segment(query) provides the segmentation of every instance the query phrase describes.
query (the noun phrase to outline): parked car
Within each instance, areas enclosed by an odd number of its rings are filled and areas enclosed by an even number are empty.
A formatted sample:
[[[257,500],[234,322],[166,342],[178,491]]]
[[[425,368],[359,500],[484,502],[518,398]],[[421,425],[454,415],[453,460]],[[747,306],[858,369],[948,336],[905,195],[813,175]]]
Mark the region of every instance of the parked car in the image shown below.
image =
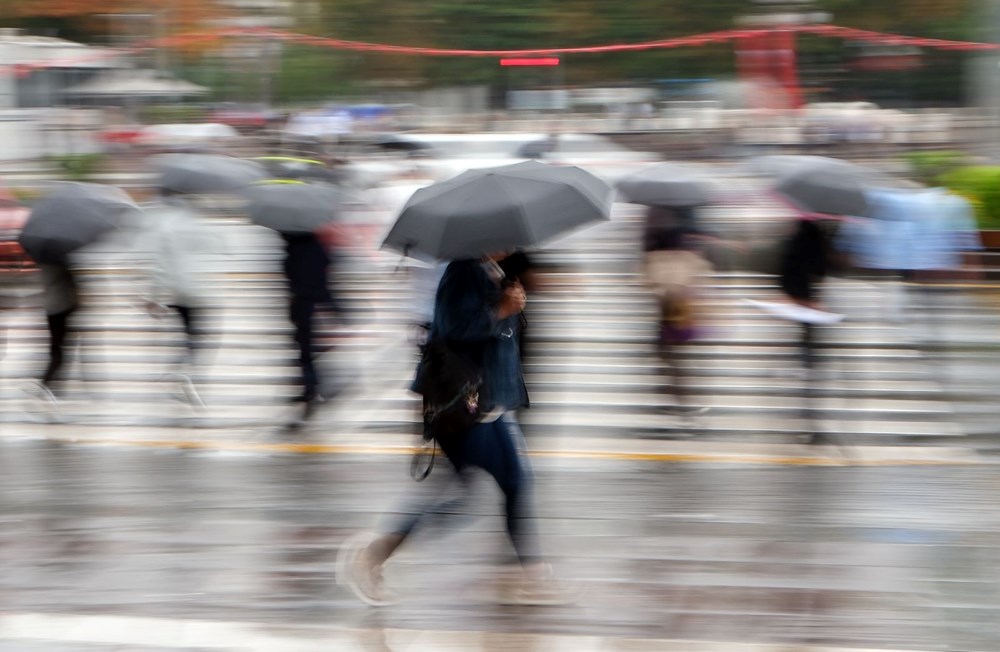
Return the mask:
[[[133,142],[150,153],[190,149],[197,150],[209,150],[226,146],[239,141],[241,137],[238,131],[227,125],[215,123],[196,123],[190,124],[181,123],[177,124],[161,124],[144,127]]]
[[[272,122],[282,117],[279,113],[260,105],[248,104],[226,103],[217,106],[210,112],[209,120],[214,123],[226,125],[240,130],[249,131],[266,128]]]
[[[30,270],[34,267],[32,262],[18,242],[19,235],[30,214],[30,210],[14,201],[0,194],[0,270],[5,272],[12,271],[17,272]]]
[[[433,171],[435,178],[447,178],[468,169],[503,165],[531,159],[563,165],[578,165],[612,181],[643,166],[659,160],[659,156],[654,153],[631,150],[605,137],[589,134],[501,133],[451,134],[419,134],[395,134],[382,138],[377,144],[385,150],[407,152],[409,156],[419,156],[420,164]]]

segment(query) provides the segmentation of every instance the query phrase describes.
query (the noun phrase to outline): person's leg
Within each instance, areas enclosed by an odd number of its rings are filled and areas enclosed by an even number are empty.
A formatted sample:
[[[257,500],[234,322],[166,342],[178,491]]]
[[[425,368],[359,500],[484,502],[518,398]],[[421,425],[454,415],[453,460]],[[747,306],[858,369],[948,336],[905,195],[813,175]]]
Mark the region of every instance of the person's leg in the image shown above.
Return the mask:
[[[206,407],[203,400],[195,387],[193,377],[196,360],[196,351],[199,347],[201,333],[199,328],[200,310],[186,305],[171,304],[167,306],[176,311],[181,318],[186,338],[186,355],[183,362],[187,366],[179,376],[183,393],[188,402],[198,407]]]
[[[658,354],[661,365],[661,372],[668,378],[669,386],[669,392],[664,392],[671,394],[678,405],[683,405],[686,401],[686,396],[681,369],[676,356],[676,347],[664,334],[658,344],[657,349]]]
[[[290,319],[295,329],[295,341],[299,350],[299,364],[301,371],[303,390],[302,400],[308,402],[316,397],[318,389],[318,378],[313,359],[313,315],[315,311],[315,302],[306,299],[292,298],[290,310]]]
[[[69,320],[75,309],[75,307],[66,311],[46,316],[50,337],[49,351],[50,355],[49,363],[42,379],[42,384],[48,387],[58,375],[64,363],[64,352],[66,340],[69,332]]]
[[[661,365],[661,374],[668,378],[669,386],[663,394],[672,394],[675,405],[662,407],[662,410],[668,413],[686,417],[694,416],[705,412],[708,408],[689,405],[689,391],[687,385],[687,376],[682,357],[683,342],[693,336],[693,325],[686,322],[687,318],[676,311],[685,309],[671,304],[664,304],[662,308],[657,352]]]
[[[519,560],[523,566],[540,563],[541,557],[532,501],[532,477],[529,466],[521,451],[522,437],[514,416],[507,414],[478,431],[477,436],[466,439],[464,451],[466,464],[482,469],[492,476],[505,496],[506,529]]]
[[[193,364],[195,353],[197,332],[195,323],[196,317],[196,311],[189,306],[174,304],[170,304],[169,307],[176,311],[181,319],[186,338],[187,360],[188,364]]]
[[[551,568],[542,557],[533,502],[533,477],[523,451],[524,442],[522,433],[512,412],[493,423],[492,438],[480,440],[478,447],[468,451],[470,464],[475,464],[492,475],[504,493],[506,501],[506,523],[508,532],[519,561],[516,569],[509,569],[503,574],[499,586],[501,603],[521,605],[552,605],[565,604],[574,600],[579,591],[578,587],[556,579]]]
[[[428,528],[436,521],[451,519],[465,511],[463,507],[470,493],[469,469],[463,457],[465,447],[457,443],[441,447],[442,451],[450,460],[457,473],[454,479],[447,483],[443,491],[437,493],[431,498],[423,496],[409,502],[402,511],[402,515],[393,517],[389,526],[376,536],[350,540],[342,547],[338,556],[339,578],[360,600],[372,605],[382,605],[391,602],[383,587],[382,568],[401,545],[419,528]],[[479,424],[463,437],[477,437],[492,424]],[[420,485],[420,492],[430,491],[427,485]]]

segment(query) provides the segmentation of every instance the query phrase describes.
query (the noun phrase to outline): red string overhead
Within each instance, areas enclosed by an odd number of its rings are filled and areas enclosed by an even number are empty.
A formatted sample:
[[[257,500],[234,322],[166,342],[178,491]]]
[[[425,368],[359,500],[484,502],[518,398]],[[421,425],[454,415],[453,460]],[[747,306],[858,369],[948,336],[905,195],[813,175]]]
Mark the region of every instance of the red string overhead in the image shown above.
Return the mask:
[[[275,40],[340,50],[421,56],[503,57],[545,56],[640,51],[707,45],[756,38],[777,33],[803,33],[887,45],[902,45],[960,51],[983,51],[1000,49],[1000,44],[936,39],[907,36],[829,25],[801,25],[770,29],[733,29],[662,40],[592,46],[509,50],[476,50],[407,46],[330,38],[278,30],[256,29],[234,29],[183,34],[145,41],[129,49],[107,50],[74,58],[17,64],[0,68],[0,74],[7,72],[23,76],[35,69],[69,67],[161,47],[181,47],[195,43],[214,42],[229,38],[250,38]]]

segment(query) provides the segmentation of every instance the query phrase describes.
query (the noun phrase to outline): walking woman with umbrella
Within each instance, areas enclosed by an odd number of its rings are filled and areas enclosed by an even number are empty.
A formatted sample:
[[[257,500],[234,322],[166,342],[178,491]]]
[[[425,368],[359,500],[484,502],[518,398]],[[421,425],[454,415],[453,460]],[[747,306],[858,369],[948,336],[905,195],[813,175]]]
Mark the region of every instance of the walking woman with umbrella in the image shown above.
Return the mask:
[[[501,601],[520,604],[552,604],[567,601],[565,587],[553,581],[550,567],[543,561],[533,520],[530,473],[514,411],[528,403],[518,352],[519,315],[525,304],[524,289],[515,284],[504,287],[499,262],[508,252],[535,245],[577,227],[608,219],[612,192],[608,186],[582,169],[530,162],[468,171],[453,179],[417,191],[403,209],[383,245],[412,256],[450,261],[438,288],[428,343],[412,389],[424,395],[425,426],[455,470],[462,495],[469,493],[471,471],[477,467],[491,475],[505,496],[506,528],[519,563],[501,587]],[[352,539],[341,551],[339,578],[363,601],[376,606],[390,601],[381,581],[383,566],[416,528],[455,510],[455,499],[411,506],[378,536]]]
[[[301,373],[302,392],[293,399],[303,405],[302,418],[290,424],[290,428],[297,428],[312,415],[325,398],[322,391],[323,383],[316,366],[314,339],[314,319],[318,310],[335,308],[335,300],[328,287],[330,256],[317,232],[330,224],[335,217],[340,198],[337,189],[327,184],[317,183],[313,184],[286,179],[268,181],[253,185],[245,193],[249,200],[248,215],[256,224],[270,228],[281,235],[286,245],[286,253],[283,265],[290,292],[289,318],[295,329],[295,340],[299,355],[298,362]]]
[[[668,163],[650,166],[624,178],[617,185],[619,198],[630,203],[648,206],[643,234],[643,280],[656,298],[660,311],[657,351],[664,370],[671,378],[670,388],[676,404],[662,408],[665,412],[687,418],[705,413],[709,407],[690,404],[686,384],[682,349],[696,338],[701,324],[694,284],[698,278],[710,272],[711,266],[703,251],[707,240],[715,240],[698,222],[697,209],[713,201],[713,187],[706,174],[693,167]]]
[[[115,187],[82,183],[64,183],[36,203],[19,237],[19,242],[24,250],[40,267],[43,286],[43,299],[50,339],[48,365],[38,385],[45,398],[54,404],[53,383],[59,378],[64,362],[66,341],[72,329],[72,319],[79,306],[76,278],[72,269],[72,256],[79,250],[120,227],[141,211],[125,192]]]

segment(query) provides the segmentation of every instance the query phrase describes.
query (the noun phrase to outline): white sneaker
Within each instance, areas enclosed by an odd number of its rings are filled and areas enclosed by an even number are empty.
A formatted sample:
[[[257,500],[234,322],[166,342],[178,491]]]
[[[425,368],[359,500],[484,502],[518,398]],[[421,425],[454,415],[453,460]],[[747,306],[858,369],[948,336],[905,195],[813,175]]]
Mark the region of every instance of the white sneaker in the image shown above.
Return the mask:
[[[200,395],[194,383],[190,377],[182,374],[180,377],[181,390],[185,401],[198,410],[202,410],[206,409],[206,405]]]
[[[351,538],[341,546],[337,559],[337,576],[339,584],[349,589],[359,600],[371,606],[388,606],[394,602],[393,597],[385,589],[382,575],[383,565],[374,561],[369,549],[377,537],[366,533]]]
[[[583,591],[580,585],[556,579],[549,564],[540,564],[532,568],[519,569],[502,581],[500,587],[500,604],[527,606],[560,606],[570,604],[578,600]]]

